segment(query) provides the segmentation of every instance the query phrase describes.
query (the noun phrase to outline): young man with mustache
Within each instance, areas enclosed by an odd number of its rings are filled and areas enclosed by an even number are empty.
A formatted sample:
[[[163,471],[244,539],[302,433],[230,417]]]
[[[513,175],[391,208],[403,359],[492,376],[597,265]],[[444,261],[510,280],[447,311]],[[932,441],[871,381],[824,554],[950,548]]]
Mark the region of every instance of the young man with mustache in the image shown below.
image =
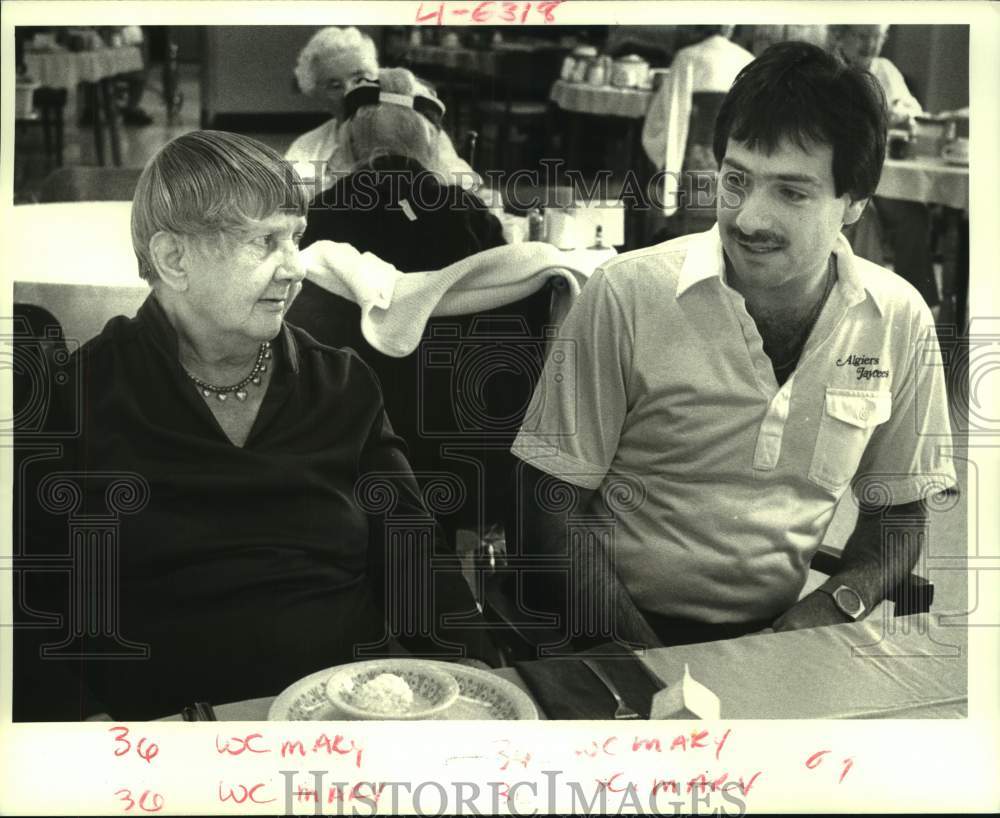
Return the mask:
[[[593,275],[559,332],[575,351],[571,359],[550,360],[513,451],[523,460],[518,523],[508,535],[518,553],[568,555],[569,583],[538,573],[529,582],[532,604],[565,615],[564,624],[576,643],[612,638],[648,645],[709,641],[764,629],[786,630],[842,623],[867,616],[914,567],[926,522],[925,497],[955,485],[954,467],[938,451],[951,443],[947,401],[932,317],[916,290],[891,272],[854,256],[840,229],[858,219],[878,182],[886,144],[885,105],[872,77],[807,43],[775,44],[740,72],[720,111],[712,147],[721,171],[715,228],[621,256]],[[836,575],[800,600],[811,560],[824,537],[838,501],[851,488],[861,510]],[[579,534],[584,516],[611,524],[613,534],[600,542]],[[887,517],[909,534],[883,553],[882,527]],[[546,502],[573,495],[577,502]]]

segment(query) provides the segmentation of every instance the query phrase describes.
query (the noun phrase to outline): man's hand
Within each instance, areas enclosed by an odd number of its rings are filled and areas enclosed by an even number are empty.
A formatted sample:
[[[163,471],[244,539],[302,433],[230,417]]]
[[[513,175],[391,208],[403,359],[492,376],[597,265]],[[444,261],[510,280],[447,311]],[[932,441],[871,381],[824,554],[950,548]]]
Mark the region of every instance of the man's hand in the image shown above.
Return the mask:
[[[819,590],[812,592],[792,606],[774,621],[772,626],[774,631],[778,632],[819,627],[837,624],[843,624],[852,620],[837,607],[831,595]]]

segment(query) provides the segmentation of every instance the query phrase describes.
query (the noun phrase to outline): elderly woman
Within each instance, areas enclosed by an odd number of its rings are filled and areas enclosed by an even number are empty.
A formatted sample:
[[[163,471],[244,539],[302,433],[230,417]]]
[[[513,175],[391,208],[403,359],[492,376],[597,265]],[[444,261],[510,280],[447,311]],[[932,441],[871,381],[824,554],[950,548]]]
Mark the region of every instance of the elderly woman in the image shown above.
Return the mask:
[[[317,32],[300,52],[295,70],[296,79],[301,92],[312,97],[331,113],[331,120],[297,138],[286,151],[285,158],[292,162],[303,179],[314,181],[317,192],[328,188],[338,177],[352,168],[345,164],[341,154],[335,155],[339,143],[345,93],[362,79],[376,79],[380,74],[375,46],[370,37],[353,27],[327,27]],[[445,170],[455,183],[465,188],[475,188],[482,181],[468,164],[458,156],[448,135],[442,132],[438,150]],[[433,97],[433,91],[421,82],[421,93]]]
[[[78,678],[63,695],[47,693],[60,662],[43,662],[41,677],[20,676],[15,712],[34,718],[75,718],[100,709],[121,720],[167,715],[197,700],[222,702],[274,694],[310,672],[356,658],[358,645],[386,643],[386,619],[379,598],[388,539],[386,514],[409,516],[424,532],[435,530],[369,368],[352,353],[323,346],[283,320],[305,277],[297,248],[306,228],[307,205],[301,186],[279,154],[247,137],[202,130],[176,138],[152,159],[139,180],[133,205],[132,236],[141,275],[153,290],[134,318],[116,317],[76,357],[81,396],[65,389],[56,425],[78,429],[59,468],[78,475],[84,513],[108,514],[109,483],[132,480],[144,500],[121,512],[117,538],[120,599],[93,599],[100,607],[119,605],[118,636],[132,646],[149,646],[145,660],[70,663]],[[50,513],[29,530],[66,550],[66,532],[42,531],[57,515]],[[362,490],[374,474],[383,493]],[[395,504],[377,504],[387,491]]]

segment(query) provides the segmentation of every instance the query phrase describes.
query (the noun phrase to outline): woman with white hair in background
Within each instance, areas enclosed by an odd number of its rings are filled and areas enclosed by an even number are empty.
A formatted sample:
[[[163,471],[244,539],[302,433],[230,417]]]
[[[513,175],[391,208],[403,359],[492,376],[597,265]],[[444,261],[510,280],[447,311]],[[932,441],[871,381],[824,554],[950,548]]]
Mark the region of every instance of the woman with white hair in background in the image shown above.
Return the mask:
[[[285,158],[295,164],[296,170],[305,181],[316,180],[315,193],[327,189],[341,176],[353,169],[349,166],[339,165],[334,157],[343,113],[343,103],[346,92],[360,81],[377,79],[380,71],[375,45],[370,37],[354,27],[339,28],[331,26],[316,32],[299,54],[295,70],[295,76],[301,92],[320,101],[332,116],[327,122],[295,139],[285,154]],[[468,164],[458,156],[448,135],[442,131],[439,151],[446,170],[453,178],[454,183],[464,188],[476,188],[482,181]],[[434,97],[434,92],[423,83],[419,83],[424,94]]]

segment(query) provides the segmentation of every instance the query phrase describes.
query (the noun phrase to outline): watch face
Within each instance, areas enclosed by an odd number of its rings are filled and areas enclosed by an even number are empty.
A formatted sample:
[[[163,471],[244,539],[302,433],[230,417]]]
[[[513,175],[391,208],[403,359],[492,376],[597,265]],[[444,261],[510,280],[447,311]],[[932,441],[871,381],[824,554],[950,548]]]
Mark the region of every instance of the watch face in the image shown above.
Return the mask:
[[[863,612],[864,606],[859,594],[855,591],[845,586],[842,586],[834,592],[834,598],[839,607],[848,615],[855,618]]]

